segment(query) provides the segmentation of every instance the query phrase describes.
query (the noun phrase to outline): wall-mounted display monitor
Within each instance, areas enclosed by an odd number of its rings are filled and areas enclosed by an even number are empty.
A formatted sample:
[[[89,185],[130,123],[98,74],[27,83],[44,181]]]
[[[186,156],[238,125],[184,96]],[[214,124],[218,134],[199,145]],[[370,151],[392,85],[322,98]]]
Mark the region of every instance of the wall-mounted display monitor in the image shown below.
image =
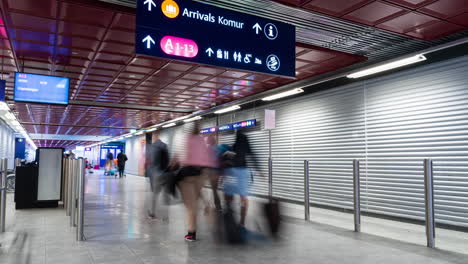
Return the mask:
[[[25,73],[15,73],[14,101],[22,102],[52,104],[67,105],[69,101],[69,78]]]

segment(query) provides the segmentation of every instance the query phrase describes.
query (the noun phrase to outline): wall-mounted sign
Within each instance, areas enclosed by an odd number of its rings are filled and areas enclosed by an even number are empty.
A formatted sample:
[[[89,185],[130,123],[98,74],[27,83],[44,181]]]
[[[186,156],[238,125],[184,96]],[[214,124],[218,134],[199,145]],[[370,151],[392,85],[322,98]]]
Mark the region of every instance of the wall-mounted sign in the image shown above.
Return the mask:
[[[265,109],[264,127],[264,129],[268,130],[271,129],[275,129],[276,127],[276,112],[275,110],[271,110]]]
[[[220,131],[226,131],[234,129],[232,128],[232,124],[227,124],[222,126],[221,126],[217,129]]]
[[[295,27],[288,24],[221,8],[189,0],[138,0],[137,9],[136,44],[136,53],[146,55],[245,70],[286,76],[295,77]]]
[[[218,131],[220,132],[250,127],[254,127],[257,123],[255,118],[251,120],[242,121],[238,122],[224,125],[218,127],[206,128],[201,130],[200,133],[203,134],[214,133]]]
[[[248,120],[235,123],[232,124],[232,129],[238,129],[243,128],[252,127],[256,126],[256,119],[252,119],[254,120]]]
[[[206,128],[201,130],[200,133],[201,134],[206,134],[213,133],[217,132],[217,128],[215,127],[211,127],[213,128]]]

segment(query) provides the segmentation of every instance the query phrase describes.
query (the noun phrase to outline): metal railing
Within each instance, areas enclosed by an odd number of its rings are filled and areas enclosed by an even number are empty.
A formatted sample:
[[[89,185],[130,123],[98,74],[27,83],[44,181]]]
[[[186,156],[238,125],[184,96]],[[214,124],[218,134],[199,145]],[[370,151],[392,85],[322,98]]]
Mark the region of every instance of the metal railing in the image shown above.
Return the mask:
[[[435,248],[435,229],[434,198],[433,171],[432,159],[424,159],[424,174],[425,222],[427,243],[427,247],[431,248]],[[353,160],[353,203],[354,225],[354,232],[361,232],[361,197],[360,192],[361,188],[360,183],[360,160]],[[310,166],[308,160],[304,160],[304,213],[306,222],[310,220]],[[272,168],[270,159],[269,164],[269,175],[272,175]],[[268,181],[273,181],[272,177]],[[274,191],[270,187],[270,192]]]
[[[63,189],[62,197],[65,211],[67,216],[70,216],[70,227],[76,227],[76,237],[79,242],[85,240],[83,225],[84,227],[84,201],[85,179],[85,163],[84,159],[68,159],[64,159],[64,182],[65,186]]]
[[[6,203],[7,183],[8,163],[8,159],[5,158],[0,160],[0,232],[5,232],[6,220]]]

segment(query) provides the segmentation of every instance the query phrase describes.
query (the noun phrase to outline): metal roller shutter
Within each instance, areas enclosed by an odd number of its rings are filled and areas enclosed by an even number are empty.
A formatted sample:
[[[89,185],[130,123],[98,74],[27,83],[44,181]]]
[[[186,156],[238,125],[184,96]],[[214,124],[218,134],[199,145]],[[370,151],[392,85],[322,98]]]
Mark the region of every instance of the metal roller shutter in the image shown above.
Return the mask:
[[[424,220],[424,180],[423,159],[432,158],[434,163],[435,212],[436,222],[464,226],[468,226],[468,79],[466,75],[468,67],[468,56],[390,76],[366,83],[366,110],[367,156],[366,171],[368,203],[365,207],[367,211]]]
[[[275,196],[299,202],[303,202],[303,160],[310,160],[310,194],[312,203],[342,208],[352,208],[352,159],[361,159],[361,178],[362,210],[375,213],[422,220],[424,216],[423,169],[423,159],[431,157],[434,161],[434,174],[436,222],[468,227],[468,75],[468,57],[459,58],[382,77],[275,103],[253,110],[241,111],[220,116],[219,125],[254,118],[260,120],[260,126],[246,130],[251,142],[262,165],[262,171],[266,176],[268,152],[268,132],[261,129],[264,109],[275,109],[277,113],[277,128],[272,133],[273,169],[273,191]],[[255,182],[253,194],[267,194],[266,178]],[[220,143],[232,144],[234,137],[233,132],[220,133]]]

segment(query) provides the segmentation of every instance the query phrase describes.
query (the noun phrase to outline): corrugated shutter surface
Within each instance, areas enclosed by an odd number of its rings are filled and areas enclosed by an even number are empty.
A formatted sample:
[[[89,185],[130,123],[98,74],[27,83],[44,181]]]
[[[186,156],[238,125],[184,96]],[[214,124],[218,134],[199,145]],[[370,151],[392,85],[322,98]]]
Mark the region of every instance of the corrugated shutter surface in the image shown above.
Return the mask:
[[[294,99],[271,104],[265,107],[219,116],[219,125],[254,118],[260,120],[260,126],[246,130],[258,158],[261,162],[263,175],[267,174],[268,142],[268,132],[261,129],[264,109],[275,109],[277,113],[277,127],[272,133],[274,195],[294,201],[303,201],[303,160],[310,160],[310,194],[312,203],[343,208],[352,208],[352,159],[361,159],[362,210],[371,212],[415,219],[424,219],[423,158],[433,158],[434,165],[436,222],[468,227],[468,76],[468,56],[371,80],[320,92]],[[254,183],[253,194],[267,194],[267,183],[264,177]],[[220,136],[220,143],[233,144],[234,136],[233,132],[222,132]]]
[[[368,211],[418,219],[423,219],[424,215],[423,159],[432,158],[434,163],[435,212],[436,222],[464,226],[468,226],[468,80],[466,73],[468,69],[468,57],[466,57],[383,78],[366,85],[367,163],[367,179]]]

